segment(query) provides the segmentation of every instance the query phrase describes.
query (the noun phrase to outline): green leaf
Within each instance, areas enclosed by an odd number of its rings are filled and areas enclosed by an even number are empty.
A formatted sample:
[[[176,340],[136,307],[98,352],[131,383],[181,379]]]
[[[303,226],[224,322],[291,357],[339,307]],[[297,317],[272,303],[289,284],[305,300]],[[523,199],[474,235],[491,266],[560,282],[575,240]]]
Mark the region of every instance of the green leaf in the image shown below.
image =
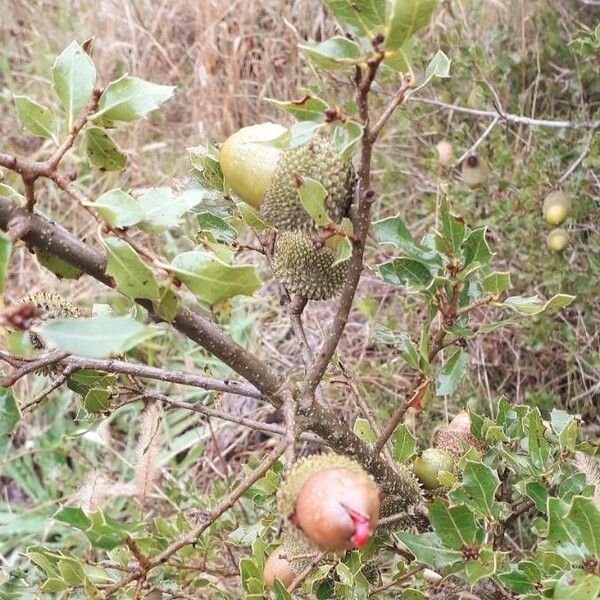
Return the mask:
[[[82,509],[74,507],[68,507],[60,510],[54,517],[55,520],[65,523],[81,530],[85,530],[91,527],[91,521],[85,514]]]
[[[25,200],[24,196],[15,190],[10,186],[6,184],[0,182],[0,195],[8,198],[14,201],[21,206],[25,205]]]
[[[379,265],[379,271],[383,280],[388,283],[397,286],[405,286],[410,290],[417,290],[426,288],[431,284],[433,277],[428,266],[422,262],[411,258],[401,257],[392,260]]]
[[[385,44],[386,51],[393,51],[399,49],[411,37],[420,29],[429,23],[434,10],[437,4],[437,0],[389,0],[387,20],[388,28]]]
[[[578,427],[575,419],[565,411],[554,409],[551,412],[551,425],[558,438],[561,449],[566,449],[574,451],[577,442],[578,432]]]
[[[531,481],[526,484],[525,488],[526,494],[535,504],[537,510],[545,514],[547,505],[548,495],[548,491],[544,485],[538,481]]]
[[[0,391],[0,438],[11,434],[15,426],[18,422],[20,418],[20,414],[19,409],[11,390],[7,388],[2,388]]]
[[[426,68],[425,79],[421,86],[426,85],[433,77],[442,78],[448,78],[450,75],[450,68],[451,62],[447,55],[439,49],[438,51],[431,60]]]
[[[579,570],[564,573],[556,583],[552,597],[556,600],[597,600],[600,595],[600,577],[596,575]]]
[[[392,438],[393,458],[399,462],[405,462],[411,458],[414,455],[416,446],[416,438],[411,432],[406,424],[402,424],[396,428]]]
[[[273,586],[273,592],[275,596],[276,600],[293,600],[291,595],[279,580],[280,579],[275,579]]]
[[[237,230],[229,224],[226,220],[219,216],[207,211],[198,213],[197,217],[201,232],[208,232],[216,240],[228,244],[234,242],[237,237]]]
[[[63,581],[69,586],[77,586],[82,584],[85,580],[85,575],[82,566],[76,560],[64,558],[58,561],[58,567]]]
[[[110,136],[106,130],[100,127],[91,126],[85,131],[86,149],[86,153],[92,165],[97,167],[102,171],[119,171],[125,168],[127,161],[126,155],[122,153],[114,141]]]
[[[133,197],[120,189],[113,189],[103,194],[94,202],[84,202],[84,205],[94,208],[107,223],[113,227],[120,228],[128,227],[136,224],[141,221],[144,216],[143,209]]]
[[[323,2],[339,22],[346,28],[360,37],[365,37],[372,39],[379,33],[384,31],[386,23],[386,0],[370,0],[363,2],[356,2],[356,0],[323,0]]]
[[[527,441],[527,448],[533,465],[539,469],[543,470],[550,453],[550,448],[549,443],[545,437],[545,429],[538,409],[536,408],[530,411],[527,423],[527,430],[528,434]]]
[[[91,117],[95,119],[101,116],[105,119],[116,121],[130,121],[144,117],[150,112],[156,109],[173,95],[175,87],[160,85],[137,78],[126,75],[110,83],[106,88],[99,100],[99,110]]]
[[[57,277],[67,279],[77,279],[83,274],[82,270],[75,266],[70,264],[54,255],[39,248],[35,248],[35,254],[40,264],[47,269],[54,273]]]
[[[443,198],[440,202],[440,216],[441,234],[450,252],[455,253],[460,249],[466,234],[466,227],[464,222],[453,216],[450,212],[450,208],[447,199]]]
[[[434,568],[442,568],[453,564],[463,559],[463,555],[461,551],[446,548],[441,540],[436,533],[430,532],[416,535],[406,532],[399,532],[394,534],[399,540],[403,544],[413,553],[418,561]]]
[[[329,106],[327,102],[316,96],[306,96],[301,99],[294,101],[283,101],[267,98],[266,101],[276,107],[287,112],[293,116],[299,121],[315,121],[322,122],[325,117],[325,113]]]
[[[337,70],[350,68],[364,60],[362,54],[360,46],[355,42],[341,36],[336,36],[317,44],[298,44],[298,47],[303,55],[319,67],[325,70]]]
[[[229,265],[222,261],[212,254],[202,251],[192,251],[177,255],[171,265],[172,272],[201,300],[209,304],[214,304],[237,295],[251,295],[261,286],[254,266],[244,265]]]
[[[336,126],[334,132],[334,142],[343,160],[349,160],[351,157],[354,150],[363,136],[364,130],[360,124],[352,120],[346,120],[345,122]]]
[[[436,381],[436,395],[441,396],[452,394],[458,387],[468,368],[468,361],[466,353],[459,349],[455,351],[445,364],[439,374]]]
[[[14,98],[16,108],[19,118],[26,129],[34,135],[45,138],[50,138],[57,142],[58,129],[54,114],[51,110],[23,95],[15,95]]]
[[[68,588],[67,584],[62,579],[55,577],[50,577],[43,582],[40,587],[40,592],[47,594],[58,594]]]
[[[84,399],[84,406],[89,413],[101,413],[105,412],[110,408],[111,404],[110,397],[111,399],[111,392],[105,389],[94,388],[94,389],[89,390]]]
[[[449,507],[442,499],[438,498],[429,507],[429,513],[432,526],[435,532],[446,546],[458,550],[471,545],[476,541],[477,534],[484,532],[476,525],[475,516],[467,506],[461,505]]]
[[[133,248],[125,241],[115,237],[110,237],[102,240],[106,247],[108,258],[106,270],[108,274],[114,278],[118,290],[132,298],[144,298],[156,301],[159,297],[159,288],[152,271],[141,259]]]
[[[577,496],[573,498],[570,510],[567,516],[578,528],[581,534],[578,540],[583,542],[592,555],[599,559],[600,555],[600,510],[594,503],[594,499],[581,496]]]
[[[91,358],[102,358],[125,352],[144,339],[155,334],[152,330],[130,317],[117,317],[115,318],[85,318],[61,319],[48,322],[36,330],[41,336],[59,348],[69,353]]]
[[[56,59],[52,69],[52,75],[54,88],[67,113],[67,128],[70,132],[76,117],[86,106],[92,94],[96,78],[96,69],[90,57],[77,42],[73,41],[66,47]]]
[[[208,198],[212,197],[212,193],[199,189],[192,189],[181,191],[176,191],[166,187],[152,188],[137,199],[143,215],[139,227],[147,232],[159,232],[169,228],[177,227],[183,214],[197,206]]]
[[[245,224],[253,229],[260,231],[270,228],[258,215],[257,211],[251,206],[241,201],[240,201],[235,204],[240,213],[240,215]]]
[[[202,185],[220,192],[223,192],[223,175],[220,166],[218,149],[212,145],[200,146],[187,149],[189,157],[196,174]]]
[[[495,470],[484,464],[473,461],[467,461],[464,470],[462,488],[472,500],[472,505],[476,506],[485,516],[493,516],[495,503],[494,499],[496,491],[500,484],[498,476]]]
[[[486,240],[487,227],[483,227],[470,232],[463,244],[465,260],[465,268],[472,263],[477,262],[482,265],[487,265],[491,259],[492,255]]]
[[[499,574],[498,579],[506,586],[513,591],[520,594],[525,593],[534,589],[534,587],[530,579],[527,574],[518,569],[516,565],[510,565],[511,571]]]
[[[11,257],[12,245],[10,238],[5,232],[0,232],[0,293],[4,292],[5,288],[5,281]]]
[[[353,429],[353,433],[360,439],[364,442],[368,443],[372,443],[376,441],[377,437],[367,419],[363,418],[357,418],[354,424]]]
[[[317,225],[322,226],[326,225],[332,221],[327,213],[325,205],[325,200],[327,196],[327,191],[320,182],[308,177],[297,177],[297,188],[301,204]]]
[[[489,293],[495,296],[499,296],[511,287],[510,272],[494,272],[482,279],[482,287],[484,292]]]
[[[163,319],[168,322],[172,322],[176,316],[179,304],[179,299],[176,293],[171,288],[162,285],[159,289],[159,299],[153,303],[154,311]]]
[[[520,314],[531,316],[539,314],[548,310],[558,310],[567,306],[575,300],[576,296],[564,294],[557,294],[545,303],[537,296],[527,297],[515,296],[507,298],[504,302],[503,305],[508,307]]]

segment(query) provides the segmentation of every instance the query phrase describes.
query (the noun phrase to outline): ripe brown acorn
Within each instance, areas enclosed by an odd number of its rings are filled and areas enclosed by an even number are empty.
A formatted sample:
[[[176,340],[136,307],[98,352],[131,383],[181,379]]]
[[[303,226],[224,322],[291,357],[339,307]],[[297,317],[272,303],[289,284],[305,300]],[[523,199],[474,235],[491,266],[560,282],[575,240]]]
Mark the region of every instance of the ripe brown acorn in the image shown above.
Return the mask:
[[[326,468],[316,472],[309,477],[301,488],[296,501],[293,519],[295,523],[309,539],[313,543],[323,550],[334,551],[361,547],[365,545],[377,526],[380,504],[379,491],[372,478],[360,472],[355,472],[342,468]]]
[[[438,434],[435,446],[448,452],[456,458],[461,456],[465,450],[472,446],[483,453],[487,446],[470,433],[471,424],[471,420],[468,412],[463,409],[454,417],[450,423],[441,430]]]
[[[281,544],[274,550],[268,558],[265,564],[263,574],[264,581],[267,587],[271,588],[276,578],[280,581],[283,586],[287,588],[294,580],[296,576],[287,558],[287,553],[283,544]]]

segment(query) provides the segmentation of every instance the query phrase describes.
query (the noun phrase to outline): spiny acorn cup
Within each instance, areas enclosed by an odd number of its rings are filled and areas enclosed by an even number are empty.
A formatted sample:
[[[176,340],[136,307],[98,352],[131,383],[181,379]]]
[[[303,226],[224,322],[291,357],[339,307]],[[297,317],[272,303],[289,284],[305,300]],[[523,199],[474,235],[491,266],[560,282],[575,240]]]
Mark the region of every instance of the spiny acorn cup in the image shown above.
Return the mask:
[[[331,453],[320,455],[315,455],[297,462],[278,492],[278,509],[310,542],[323,550],[338,551],[365,546],[376,527],[379,515],[380,497],[378,488],[372,477],[356,462],[349,458]]]
[[[317,248],[309,234],[303,232],[281,231],[277,237],[274,253],[274,267],[276,275],[291,293],[298,294],[311,300],[326,300],[336,295],[342,286],[347,274],[348,266],[347,261],[335,264],[335,252],[325,245]]]
[[[559,225],[565,221],[569,215],[571,208],[571,202],[567,195],[559,189],[548,194],[545,198],[543,204],[543,214],[544,218],[548,224],[555,226]]]

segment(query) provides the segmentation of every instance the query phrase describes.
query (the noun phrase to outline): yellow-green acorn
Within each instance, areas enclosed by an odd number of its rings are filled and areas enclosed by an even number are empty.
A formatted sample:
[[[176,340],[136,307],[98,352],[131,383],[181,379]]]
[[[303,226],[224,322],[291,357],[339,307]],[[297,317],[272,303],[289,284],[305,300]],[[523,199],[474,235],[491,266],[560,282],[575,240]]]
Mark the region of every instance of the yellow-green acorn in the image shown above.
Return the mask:
[[[268,189],[272,177],[283,151],[271,143],[286,131],[284,127],[274,123],[267,122],[240,129],[225,140],[219,150],[219,161],[226,184],[245,202],[258,209]]]
[[[562,223],[567,219],[571,209],[571,202],[567,195],[561,190],[550,192],[545,198],[543,204],[543,215],[547,223],[554,226],[560,225]]]
[[[454,466],[454,460],[451,454],[438,448],[430,448],[425,450],[422,454],[415,459],[413,467],[416,476],[426,489],[431,490],[439,487],[443,484],[439,480],[439,476],[440,472],[445,471],[452,473]]]
[[[561,228],[554,228],[547,236],[547,242],[548,248],[554,252],[561,252],[565,250],[569,245],[570,241],[567,231]]]
[[[487,170],[481,161],[474,155],[469,155],[462,163],[461,167],[462,179],[468,187],[474,189],[484,184],[487,178]]]

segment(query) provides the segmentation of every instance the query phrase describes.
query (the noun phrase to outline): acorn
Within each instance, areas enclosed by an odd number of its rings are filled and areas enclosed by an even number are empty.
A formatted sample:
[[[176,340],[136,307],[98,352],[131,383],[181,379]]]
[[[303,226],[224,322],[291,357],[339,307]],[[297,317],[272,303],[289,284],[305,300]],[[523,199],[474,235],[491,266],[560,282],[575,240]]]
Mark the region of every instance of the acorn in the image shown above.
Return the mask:
[[[438,157],[438,161],[441,166],[446,167],[450,166],[453,158],[453,148],[450,142],[444,139],[443,138],[436,146]]]
[[[559,225],[565,221],[569,215],[571,208],[571,202],[567,195],[562,190],[557,190],[548,194],[545,198],[543,204],[543,214],[544,218],[548,224],[555,226]]]
[[[462,178],[468,187],[472,189],[479,187],[486,181],[487,177],[486,169],[476,155],[469,155],[462,163],[461,168]]]
[[[546,241],[548,248],[554,252],[561,252],[565,250],[569,245],[570,241],[567,231],[561,228],[556,228],[548,233]]]
[[[449,452],[454,458],[458,458],[470,447],[474,447],[481,452],[485,451],[486,445],[475,437],[470,431],[471,425],[471,420],[468,412],[463,409],[438,433],[435,446]]]
[[[280,544],[269,556],[265,564],[263,574],[264,581],[267,587],[272,588],[274,581],[277,578],[286,589],[294,580],[296,575],[288,559],[284,544]]]
[[[349,458],[330,453],[322,455],[316,455],[299,461],[292,470],[278,493],[278,508],[310,542],[322,550],[335,551],[362,547],[366,544],[376,528],[379,515],[380,499],[378,487],[372,477],[356,462]]]
[[[438,488],[443,485],[439,480],[439,474],[443,471],[452,472],[454,468],[454,459],[450,453],[438,448],[429,448],[416,458],[413,465],[413,469],[416,476],[426,489],[430,490]]]

